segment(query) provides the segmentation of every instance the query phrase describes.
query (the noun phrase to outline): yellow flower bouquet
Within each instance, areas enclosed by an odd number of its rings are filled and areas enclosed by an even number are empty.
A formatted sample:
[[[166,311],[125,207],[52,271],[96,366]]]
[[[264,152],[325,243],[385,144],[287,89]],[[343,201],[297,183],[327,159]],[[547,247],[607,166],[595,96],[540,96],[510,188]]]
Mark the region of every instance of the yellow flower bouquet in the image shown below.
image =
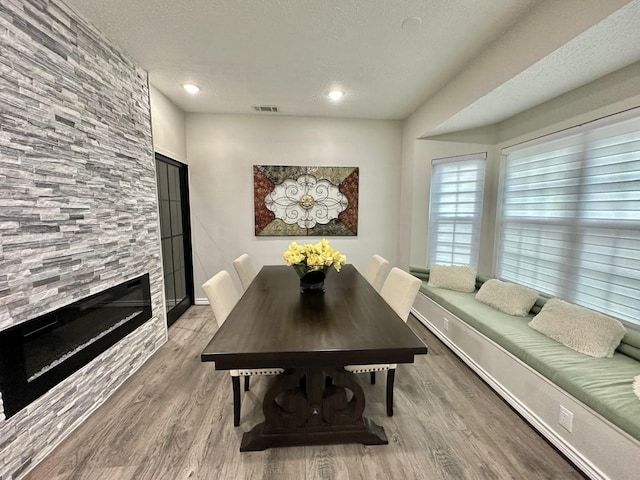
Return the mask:
[[[324,279],[327,272],[332,265],[338,272],[346,262],[346,256],[342,254],[338,251],[334,251],[330,245],[328,240],[324,239],[315,244],[309,244],[299,245],[295,242],[290,244],[287,251],[284,252],[283,258],[287,265],[292,266],[301,280],[300,285],[302,291],[313,290],[324,290]]]

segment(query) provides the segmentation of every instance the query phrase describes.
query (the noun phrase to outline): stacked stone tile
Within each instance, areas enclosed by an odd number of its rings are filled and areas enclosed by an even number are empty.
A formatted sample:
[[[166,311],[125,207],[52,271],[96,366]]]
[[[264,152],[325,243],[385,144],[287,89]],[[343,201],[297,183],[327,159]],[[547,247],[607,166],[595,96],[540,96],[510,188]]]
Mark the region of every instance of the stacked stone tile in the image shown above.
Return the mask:
[[[5,420],[0,407],[0,479],[18,479],[75,428],[166,340],[166,324],[164,316],[154,160],[152,147],[147,73],[60,1],[21,0],[0,5],[0,331],[147,272],[150,272],[153,318],[100,357],[11,418]]]

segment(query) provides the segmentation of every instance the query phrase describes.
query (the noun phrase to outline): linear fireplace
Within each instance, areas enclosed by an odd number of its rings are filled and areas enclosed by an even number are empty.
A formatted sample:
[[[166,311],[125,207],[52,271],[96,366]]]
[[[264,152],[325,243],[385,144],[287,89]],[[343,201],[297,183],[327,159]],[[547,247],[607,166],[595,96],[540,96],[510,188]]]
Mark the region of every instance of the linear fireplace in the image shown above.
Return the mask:
[[[37,318],[0,332],[0,388],[4,405],[4,414],[7,419],[91,361],[152,317],[149,275],[145,274],[99,293],[83,299]]]

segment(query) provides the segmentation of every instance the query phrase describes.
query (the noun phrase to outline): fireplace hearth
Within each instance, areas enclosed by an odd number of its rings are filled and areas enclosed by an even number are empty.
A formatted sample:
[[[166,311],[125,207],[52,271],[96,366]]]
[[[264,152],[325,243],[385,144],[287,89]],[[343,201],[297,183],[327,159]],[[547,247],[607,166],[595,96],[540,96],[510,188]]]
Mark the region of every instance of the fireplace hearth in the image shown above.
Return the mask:
[[[149,275],[145,274],[99,293],[75,302],[59,309],[0,332],[0,384],[5,418],[9,418],[85,365],[139,327],[152,317]]]

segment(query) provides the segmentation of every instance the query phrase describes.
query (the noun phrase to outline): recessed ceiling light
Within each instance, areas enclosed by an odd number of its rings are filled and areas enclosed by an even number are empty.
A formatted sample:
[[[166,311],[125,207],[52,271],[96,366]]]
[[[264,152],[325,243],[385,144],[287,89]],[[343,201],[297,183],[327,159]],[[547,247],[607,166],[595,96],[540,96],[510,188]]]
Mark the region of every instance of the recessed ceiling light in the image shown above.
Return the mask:
[[[199,92],[201,90],[200,89],[197,85],[188,83],[184,84],[183,85],[184,90],[191,94],[195,94]]]
[[[328,95],[331,100],[336,101],[340,100],[345,94],[345,92],[340,90],[339,90],[335,89],[337,90],[332,90]]]

